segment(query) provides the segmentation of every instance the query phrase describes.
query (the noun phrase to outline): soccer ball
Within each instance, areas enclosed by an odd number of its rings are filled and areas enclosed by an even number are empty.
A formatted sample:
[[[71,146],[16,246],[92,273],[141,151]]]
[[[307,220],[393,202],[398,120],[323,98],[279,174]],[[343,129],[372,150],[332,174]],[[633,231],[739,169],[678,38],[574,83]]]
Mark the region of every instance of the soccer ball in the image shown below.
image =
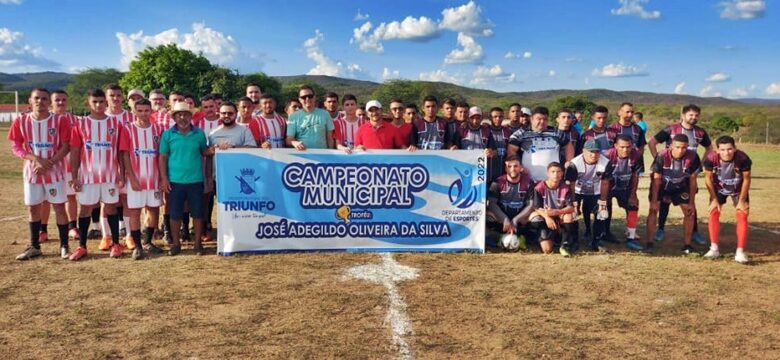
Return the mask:
[[[499,237],[499,243],[501,247],[509,251],[513,251],[514,252],[519,250],[520,246],[520,242],[518,237],[514,234],[504,234]]]

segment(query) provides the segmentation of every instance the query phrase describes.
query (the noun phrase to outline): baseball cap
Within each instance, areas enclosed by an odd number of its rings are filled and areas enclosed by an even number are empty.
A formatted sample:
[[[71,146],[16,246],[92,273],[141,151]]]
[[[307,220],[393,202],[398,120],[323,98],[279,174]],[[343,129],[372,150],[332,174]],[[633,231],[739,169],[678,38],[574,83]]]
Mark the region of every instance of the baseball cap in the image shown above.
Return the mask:
[[[139,95],[143,98],[145,98],[145,94],[144,93],[141,89],[135,88],[128,93],[127,97],[128,99],[132,96],[135,95]]]
[[[483,114],[483,113],[480,107],[476,106],[474,106],[469,109],[469,113],[468,116],[470,117],[475,115],[479,115],[482,116]]]
[[[370,108],[375,107],[382,109],[382,107],[381,103],[377,100],[371,100],[366,103],[365,109],[367,112]]]
[[[588,140],[584,143],[583,148],[584,150],[593,151],[598,151],[601,149],[600,148],[596,141],[592,139],[591,139],[589,140]]]
[[[530,108],[526,107],[522,107],[521,109],[521,113],[525,115],[531,116],[532,115],[531,110]]]

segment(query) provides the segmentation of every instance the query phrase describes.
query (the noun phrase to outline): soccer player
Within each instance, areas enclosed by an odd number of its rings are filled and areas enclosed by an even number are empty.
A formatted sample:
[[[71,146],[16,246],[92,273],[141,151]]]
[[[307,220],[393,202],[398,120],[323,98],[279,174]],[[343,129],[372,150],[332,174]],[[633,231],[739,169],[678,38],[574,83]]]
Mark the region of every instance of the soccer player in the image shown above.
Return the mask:
[[[200,99],[201,103],[201,116],[196,119],[193,115],[193,124],[197,127],[204,131],[205,134],[209,134],[221,125],[219,110],[216,104],[216,99],[211,95],[206,95]],[[211,220],[213,211],[215,190],[204,185],[204,204],[205,210],[204,229],[204,233],[202,241],[208,241],[211,239],[209,234],[213,231],[213,226]],[[206,167],[207,157],[203,157],[203,167],[205,172]],[[237,111],[234,106],[232,111],[234,117]]]
[[[605,226],[607,217],[607,200],[609,192],[609,183],[612,176],[612,168],[609,160],[601,155],[599,145],[593,140],[587,140],[583,146],[583,153],[573,158],[566,169],[565,178],[574,191],[576,204],[581,205],[583,218],[585,226],[585,236],[592,251],[603,249],[601,244],[608,230]],[[574,228],[578,227],[577,222],[572,221]],[[572,235],[576,239],[577,231]],[[591,228],[591,221],[594,222]]]
[[[691,245],[693,226],[695,219],[694,201],[697,188],[696,177],[701,166],[699,159],[696,153],[688,148],[688,137],[683,134],[677,134],[672,139],[672,146],[657,155],[651,167],[650,210],[647,221],[648,249],[652,249],[657,217],[660,206],[660,202],[664,199],[669,199],[675,206],[679,205],[684,215],[684,246],[682,250],[683,254],[690,254],[694,251]]]
[[[411,132],[413,127],[411,119],[407,121],[405,115],[406,109],[402,99],[392,99],[390,103],[390,107],[392,118],[390,124],[394,126],[400,139],[401,149],[407,149],[409,146],[409,140],[411,136]]]
[[[295,111],[300,110],[302,106],[300,102],[296,99],[292,99],[288,100],[285,106],[285,113],[288,119]]]
[[[400,149],[402,145],[402,141],[396,129],[393,125],[382,120],[382,106],[380,102],[376,100],[371,100],[366,105],[366,111],[368,115],[369,122],[362,124],[355,137],[355,149],[363,151],[370,149]]]
[[[489,126],[492,138],[495,144],[496,153],[494,157],[490,158],[490,161],[488,165],[489,175],[488,180],[492,182],[502,175],[505,168],[505,160],[507,153],[507,148],[512,132],[508,126],[503,126],[501,125],[504,119],[503,111],[500,107],[495,107],[490,109],[489,113],[490,117],[491,125]]]
[[[243,97],[239,99],[237,104],[238,108],[238,117],[237,115],[236,123],[243,126],[247,126],[256,120],[253,114],[255,109],[255,105],[249,97]]]
[[[442,118],[446,121],[447,127],[447,131],[450,135],[450,138],[446,140],[447,147],[451,149],[461,143],[461,142],[459,129],[462,123],[458,122],[455,117],[455,113],[457,106],[457,102],[451,98],[445,98],[442,102],[441,106]]]
[[[133,244],[127,243],[129,249],[133,250],[132,259],[137,260],[143,259],[143,250],[156,254],[162,253],[161,249],[153,244],[152,240],[159,216],[159,208],[162,203],[162,196],[159,186],[159,145],[163,130],[160,125],[151,123],[150,118],[152,112],[151,101],[143,99],[135,102],[134,106],[135,120],[126,126],[127,130],[119,141],[130,142],[122,146],[121,154],[125,169],[127,194],[127,214],[130,219],[130,238]],[[141,213],[144,208],[148,213],[148,223],[144,230],[144,239],[141,238]]]
[[[261,88],[258,84],[254,83],[247,83],[245,90],[245,96],[251,99],[251,100],[255,105],[255,109],[252,115],[259,115],[262,111],[259,106],[260,98],[263,94]],[[206,134],[210,134],[207,131]]]
[[[558,130],[565,134],[565,135],[571,144],[575,152],[574,155],[576,156],[580,154],[582,150],[580,146],[580,133],[576,129],[572,127],[573,119],[572,112],[568,109],[563,108],[559,112],[556,121],[558,126]],[[561,157],[566,156],[562,152]]]
[[[643,118],[644,118],[644,116],[642,112],[634,112],[633,120],[642,130],[645,133],[647,133],[647,125]]]
[[[355,144],[355,138],[359,128],[367,121],[363,119],[356,116],[357,105],[357,100],[355,96],[351,94],[345,94],[342,100],[343,112],[339,112],[335,119],[333,119],[334,129],[333,133],[336,149],[350,153]],[[329,100],[334,98],[326,98],[326,107]]]
[[[489,164],[496,153],[496,145],[491,133],[489,126],[482,123],[483,116],[481,108],[474,106],[469,109],[469,121],[462,124],[458,123],[458,127],[460,143],[458,148],[464,150],[473,150],[478,149],[483,150]],[[491,172],[489,167],[488,172]]]
[[[124,97],[122,88],[116,84],[110,84],[105,86],[104,91],[107,97],[108,105],[107,115],[117,118],[123,126],[127,126],[134,121],[132,112],[122,109]],[[127,236],[125,240],[127,244],[133,244],[132,239],[127,232],[127,228],[129,228],[129,217],[124,215],[124,207],[127,203],[127,191],[125,185],[119,188],[119,196],[120,202],[117,207],[117,214],[120,220],[120,237]],[[103,214],[102,221],[102,233],[104,237],[111,237],[110,229],[108,226],[106,214]],[[123,166],[121,162],[119,166]]]
[[[572,196],[571,188],[563,183],[564,168],[559,162],[551,162],[547,167],[547,174],[546,179],[536,184],[532,194],[533,211],[531,215],[531,225],[539,236],[539,243],[544,254],[552,253],[554,240],[557,234],[561,239],[560,253],[566,257],[571,256],[574,234],[578,230],[573,222],[575,209]]]
[[[456,103],[455,117],[455,121],[461,124],[467,122],[468,118],[469,109],[470,107],[468,103],[463,101]]]
[[[338,109],[339,97],[335,92],[327,92],[324,99],[323,104],[324,108],[330,115],[332,120],[334,120],[340,116]],[[357,103],[355,100],[355,105],[357,109]]]
[[[193,95],[189,93],[184,93],[183,96],[184,102],[188,104],[188,105],[191,109],[195,109],[197,107],[195,99]]]
[[[716,258],[720,256],[719,248],[720,216],[723,206],[730,197],[736,208],[736,230],[737,244],[735,262],[746,264],[749,260],[744,251],[748,235],[749,193],[751,178],[752,161],[747,154],[736,148],[734,139],[729,136],[721,136],[716,141],[717,152],[711,152],[704,158],[703,163],[706,185],[710,195],[709,218],[710,249],[704,256],[708,258]]]
[[[638,125],[633,122],[634,112],[633,104],[629,102],[623,102],[618,111],[618,121],[609,126],[616,135],[622,134],[631,138],[633,147],[637,149],[641,155],[644,153],[646,143],[644,131]]]
[[[135,88],[128,92],[127,98],[128,106],[129,110],[134,112],[135,107],[134,104],[138,101],[145,98],[145,95],[143,91],[137,88]]]
[[[527,122],[525,125],[521,122],[522,118],[522,108],[521,104],[517,103],[512,103],[509,107],[508,112],[508,116],[507,120],[503,124],[507,126],[510,129],[512,134],[519,130],[527,130]]]
[[[111,233],[111,237],[104,237],[99,246],[100,250],[110,250],[110,257],[117,258],[121,256],[122,247],[119,243],[119,221],[116,209],[119,198],[119,188],[124,184],[124,169],[119,164],[119,151],[126,150],[120,140],[123,131],[127,131],[118,118],[106,114],[107,103],[105,93],[99,89],[93,89],[88,92],[89,115],[81,118],[78,124],[72,129],[70,141],[72,174],[73,180],[72,186],[77,195],[80,206],[78,226],[80,234],[79,246],[70,256],[70,260],[77,261],[87,256],[87,233],[92,209],[102,203]]]
[[[451,133],[452,129],[446,120],[437,116],[438,108],[438,101],[436,97],[428,95],[424,99],[423,108],[424,118],[416,118],[413,122],[413,128],[411,132],[410,143],[410,150],[428,150],[457,149],[457,144],[451,144],[449,143],[454,136]]]
[[[334,148],[332,134],[334,127],[332,119],[327,111],[316,107],[316,96],[313,89],[309,85],[304,85],[299,88],[298,94],[303,107],[301,110],[295,112],[288,118],[287,125],[286,144],[298,150],[304,150],[308,148],[319,149],[330,149]]]
[[[531,180],[523,169],[518,158],[514,156],[510,156],[505,159],[505,175],[501,175],[491,183],[489,190],[488,213],[487,217],[488,225],[494,228],[498,228],[503,234],[516,234],[520,240],[520,249],[525,251],[526,247],[525,237],[530,235],[528,224],[529,216],[533,209],[530,200],[533,188]]]
[[[523,168],[528,171],[533,181],[538,182],[546,180],[548,176],[547,164],[563,161],[567,163],[573,158],[574,150],[563,133],[548,125],[549,110],[545,107],[536,107],[533,111],[529,131],[517,131],[511,135],[507,151],[508,156],[517,155],[521,160]],[[561,153],[565,154],[563,159],[559,158]]]
[[[706,157],[709,153],[713,151],[712,144],[709,136],[705,130],[697,125],[702,110],[697,106],[692,103],[683,107],[681,111],[681,119],[679,123],[668,126],[657,133],[649,142],[649,150],[654,159],[658,155],[657,145],[660,143],[666,143],[667,150],[671,146],[673,137],[678,134],[682,134],[688,137],[688,146],[695,154],[699,145],[706,149],[702,157]],[[670,206],[668,202],[662,202],[660,206],[658,225],[655,241],[662,241],[665,233],[664,229]],[[706,245],[706,240],[698,233],[698,224],[697,217],[695,213],[695,204],[691,203],[694,208],[694,221],[693,238],[699,245]]]
[[[265,149],[278,148],[283,148],[285,144],[286,126],[286,120],[275,112],[276,104],[276,100],[269,94],[262,94],[259,102],[261,110],[261,113],[255,117],[255,121],[249,125],[249,129],[255,139],[258,146]]]
[[[32,109],[31,112],[20,114],[13,122],[7,137],[12,143],[12,153],[24,161],[23,173],[24,183],[24,202],[28,209],[29,216],[30,246],[15,258],[19,260],[28,260],[42,255],[39,242],[41,227],[41,203],[47,201],[54,206],[60,242],[60,253],[63,258],[68,257],[68,219],[65,208],[67,199],[65,167],[62,161],[67,155],[69,148],[70,125],[67,117],[49,112],[51,98],[48,90],[41,88],[32,89],[28,102]]]
[[[640,173],[642,169],[641,154],[632,144],[632,139],[626,135],[617,135],[614,148],[607,151],[604,155],[610,162],[613,169],[607,206],[609,216],[606,223],[607,237],[609,237],[612,214],[613,199],[617,200],[618,205],[627,211],[626,221],[627,233],[626,247],[633,250],[641,250],[642,246],[637,239],[636,228],[638,221],[638,203],[637,191]]]
[[[160,124],[165,129],[167,129],[170,122],[170,120],[167,114],[166,98],[162,90],[157,89],[153,89],[149,94],[149,99],[152,104],[153,112],[151,117],[151,121],[156,124]]]
[[[611,128],[606,125],[608,117],[608,109],[603,106],[597,106],[594,110],[592,117],[593,125],[590,129],[584,132],[581,139],[581,144],[588,140],[595,140],[599,146],[602,153],[603,153],[613,147],[615,136],[616,138],[617,133],[614,128]]]

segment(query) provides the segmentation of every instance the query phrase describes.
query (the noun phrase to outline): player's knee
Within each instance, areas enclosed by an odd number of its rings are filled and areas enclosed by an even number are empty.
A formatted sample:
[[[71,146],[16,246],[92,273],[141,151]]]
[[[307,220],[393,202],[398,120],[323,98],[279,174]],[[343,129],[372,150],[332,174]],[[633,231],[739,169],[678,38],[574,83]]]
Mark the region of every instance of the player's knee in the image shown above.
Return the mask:
[[[719,207],[715,207],[715,208],[710,209],[710,215],[719,216],[721,212]]]

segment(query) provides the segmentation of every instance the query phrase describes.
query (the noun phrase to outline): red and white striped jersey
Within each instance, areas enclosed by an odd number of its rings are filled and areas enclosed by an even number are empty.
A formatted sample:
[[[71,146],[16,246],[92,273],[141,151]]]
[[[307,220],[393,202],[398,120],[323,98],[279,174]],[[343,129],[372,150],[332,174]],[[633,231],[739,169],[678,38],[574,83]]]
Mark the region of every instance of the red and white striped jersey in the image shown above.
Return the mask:
[[[347,121],[345,116],[342,116],[340,112],[339,115],[334,121],[334,129],[333,136],[337,143],[350,148],[354,147],[355,143],[355,139],[359,128],[367,121],[360,117],[354,122]]]
[[[128,142],[130,143],[120,148],[128,148],[132,169],[125,169],[125,171],[131,170],[139,182],[143,190],[154,190],[158,189],[159,174],[158,168],[159,154],[159,147],[160,141],[163,131],[162,127],[157,124],[151,124],[145,128],[139,126],[137,123],[133,122],[126,127],[127,130],[121,138],[121,142]]]
[[[130,150],[126,148],[120,148],[120,137],[126,129],[117,118],[110,116],[102,120],[97,120],[85,115],[72,130],[70,144],[72,148],[79,147],[81,151],[79,178],[82,184],[115,183],[119,169],[118,154],[120,150]]]
[[[68,144],[70,127],[67,118],[51,113],[46,119],[40,120],[35,119],[31,113],[25,113],[18,116],[14,121],[8,134],[8,139],[22,146],[24,151],[45,159],[52,158],[63,144]],[[24,181],[28,183],[48,184],[65,180],[65,168],[62,161],[58,162],[45,174],[35,175],[34,170],[34,161],[25,160],[23,171]]]
[[[78,123],[79,117],[69,112],[67,112],[58,115],[65,118],[68,125],[68,136],[70,136],[71,129]],[[63,160],[65,168],[66,174],[71,172],[70,154],[69,152]]]
[[[262,114],[254,118],[253,122],[249,124],[249,128],[258,144],[259,145],[267,141],[270,142],[272,148],[282,148],[285,146],[286,128],[286,120],[278,114],[274,113],[273,116],[265,117]]]
[[[151,122],[159,125],[165,130],[169,129],[174,123],[168,112],[165,110],[162,111],[151,113],[150,120]]]
[[[134,113],[133,115],[130,111],[124,110],[122,110],[122,112],[117,114],[105,113],[109,116],[111,116],[115,117],[120,120],[121,124],[125,126],[127,126],[132,123],[134,122],[135,118]]]
[[[203,117],[193,118],[193,124],[197,127],[204,131],[207,136],[214,130],[220,126],[222,122],[218,119],[214,120],[208,120]]]

